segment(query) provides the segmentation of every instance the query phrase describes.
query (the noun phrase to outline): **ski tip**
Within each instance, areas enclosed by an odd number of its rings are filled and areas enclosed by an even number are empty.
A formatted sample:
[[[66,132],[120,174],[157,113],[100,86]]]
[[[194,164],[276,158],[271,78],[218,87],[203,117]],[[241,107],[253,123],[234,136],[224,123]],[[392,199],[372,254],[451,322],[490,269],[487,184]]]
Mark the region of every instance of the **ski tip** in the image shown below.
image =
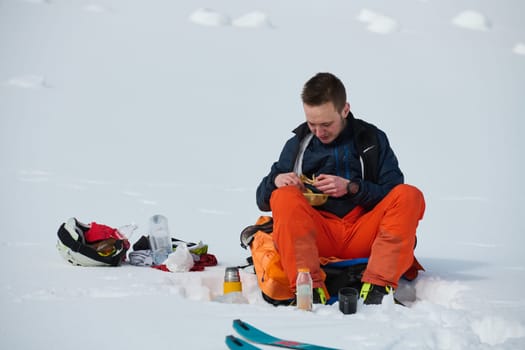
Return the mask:
[[[232,335],[228,335],[225,340],[226,344],[234,344],[234,345],[239,347],[243,345],[242,344],[239,340],[239,339]]]
[[[225,341],[229,349],[233,350],[237,349],[246,350],[259,350],[261,349],[243,340],[232,335],[227,335]]]
[[[243,321],[239,319],[235,319],[234,321],[233,319],[233,326],[235,327],[236,325],[242,328],[247,330],[250,327],[247,327]]]

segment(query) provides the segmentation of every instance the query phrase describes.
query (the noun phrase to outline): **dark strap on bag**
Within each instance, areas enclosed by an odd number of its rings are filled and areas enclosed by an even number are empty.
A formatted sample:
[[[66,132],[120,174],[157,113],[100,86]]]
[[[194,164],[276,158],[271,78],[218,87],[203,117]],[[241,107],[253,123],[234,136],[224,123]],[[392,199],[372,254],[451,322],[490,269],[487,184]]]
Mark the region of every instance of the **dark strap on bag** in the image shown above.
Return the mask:
[[[262,231],[266,233],[273,233],[273,218],[270,217],[268,221],[262,224],[256,225],[251,225],[242,230],[240,237],[240,244],[242,248],[247,249],[251,244],[257,231]]]

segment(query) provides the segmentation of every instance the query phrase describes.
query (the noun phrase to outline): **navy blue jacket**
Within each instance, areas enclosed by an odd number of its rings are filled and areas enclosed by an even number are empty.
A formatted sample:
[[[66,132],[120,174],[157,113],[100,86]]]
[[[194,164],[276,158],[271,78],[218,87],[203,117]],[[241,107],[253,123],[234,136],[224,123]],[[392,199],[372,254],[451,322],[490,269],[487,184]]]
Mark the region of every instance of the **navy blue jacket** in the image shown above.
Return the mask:
[[[347,122],[345,128],[337,138],[330,144],[323,144],[314,136],[305,151],[303,160],[302,173],[311,178],[313,175],[328,174],[335,175],[360,183],[360,191],[354,195],[345,195],[338,198],[330,197],[325,205],[316,207],[317,209],[330,212],[340,217],[344,216],[357,206],[361,206],[366,210],[372,209],[380,200],[384,198],[393,187],[404,182],[404,178],[395,155],[389,144],[388,138],[384,132],[376,128],[377,140],[379,148],[377,181],[373,182],[363,179],[363,171],[359,153],[355,145],[353,132],[351,128],[352,123]],[[269,202],[271,194],[276,188],[274,181],[277,174],[292,172],[301,140],[309,133],[308,125],[304,123],[294,130],[295,135],[287,141],[281,153],[278,161],[273,164],[269,174],[263,178],[257,189],[256,198],[259,209],[266,212],[271,210]],[[350,112],[348,119],[353,118]]]

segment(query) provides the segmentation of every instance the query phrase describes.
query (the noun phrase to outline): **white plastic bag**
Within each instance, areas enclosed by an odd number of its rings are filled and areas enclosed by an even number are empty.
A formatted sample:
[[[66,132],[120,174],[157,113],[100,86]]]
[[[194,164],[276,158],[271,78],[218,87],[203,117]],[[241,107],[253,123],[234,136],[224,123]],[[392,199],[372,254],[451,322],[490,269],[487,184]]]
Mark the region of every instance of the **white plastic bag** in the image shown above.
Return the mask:
[[[179,243],[175,251],[169,255],[165,263],[168,270],[172,272],[188,272],[194,265],[194,260],[185,243]]]

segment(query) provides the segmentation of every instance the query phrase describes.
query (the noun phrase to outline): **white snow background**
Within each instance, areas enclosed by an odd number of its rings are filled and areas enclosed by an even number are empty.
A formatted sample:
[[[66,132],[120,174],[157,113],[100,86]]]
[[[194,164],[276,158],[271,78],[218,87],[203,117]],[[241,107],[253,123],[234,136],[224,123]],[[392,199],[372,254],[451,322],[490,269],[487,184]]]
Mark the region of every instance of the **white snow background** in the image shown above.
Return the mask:
[[[224,337],[232,332],[232,319],[240,318],[278,336],[346,349],[525,349],[525,234],[523,202],[525,79],[525,4],[519,0],[434,0],[360,1],[267,0],[249,1],[1,0],[0,5],[0,316],[0,349],[225,349]],[[342,315],[336,306],[316,306],[312,313],[267,305],[261,298],[253,274],[240,272],[247,304],[229,304],[212,301],[221,294],[225,266],[243,264],[248,253],[239,246],[239,232],[259,217],[254,191],[296,126],[304,120],[299,94],[305,81],[320,70],[336,73],[346,85],[353,114],[380,126],[388,134],[407,181],[425,192],[428,212],[419,227],[416,255],[427,270],[414,283],[403,283],[398,294],[408,305],[359,306],[355,315]],[[146,231],[149,216],[159,213],[168,216],[172,236],[189,241],[205,241],[220,264],[203,272],[171,273],[128,265],[116,268],[86,268],[70,266],[55,249],[57,227],[71,216],[116,227],[136,222],[140,229],[130,238],[133,244]]]

